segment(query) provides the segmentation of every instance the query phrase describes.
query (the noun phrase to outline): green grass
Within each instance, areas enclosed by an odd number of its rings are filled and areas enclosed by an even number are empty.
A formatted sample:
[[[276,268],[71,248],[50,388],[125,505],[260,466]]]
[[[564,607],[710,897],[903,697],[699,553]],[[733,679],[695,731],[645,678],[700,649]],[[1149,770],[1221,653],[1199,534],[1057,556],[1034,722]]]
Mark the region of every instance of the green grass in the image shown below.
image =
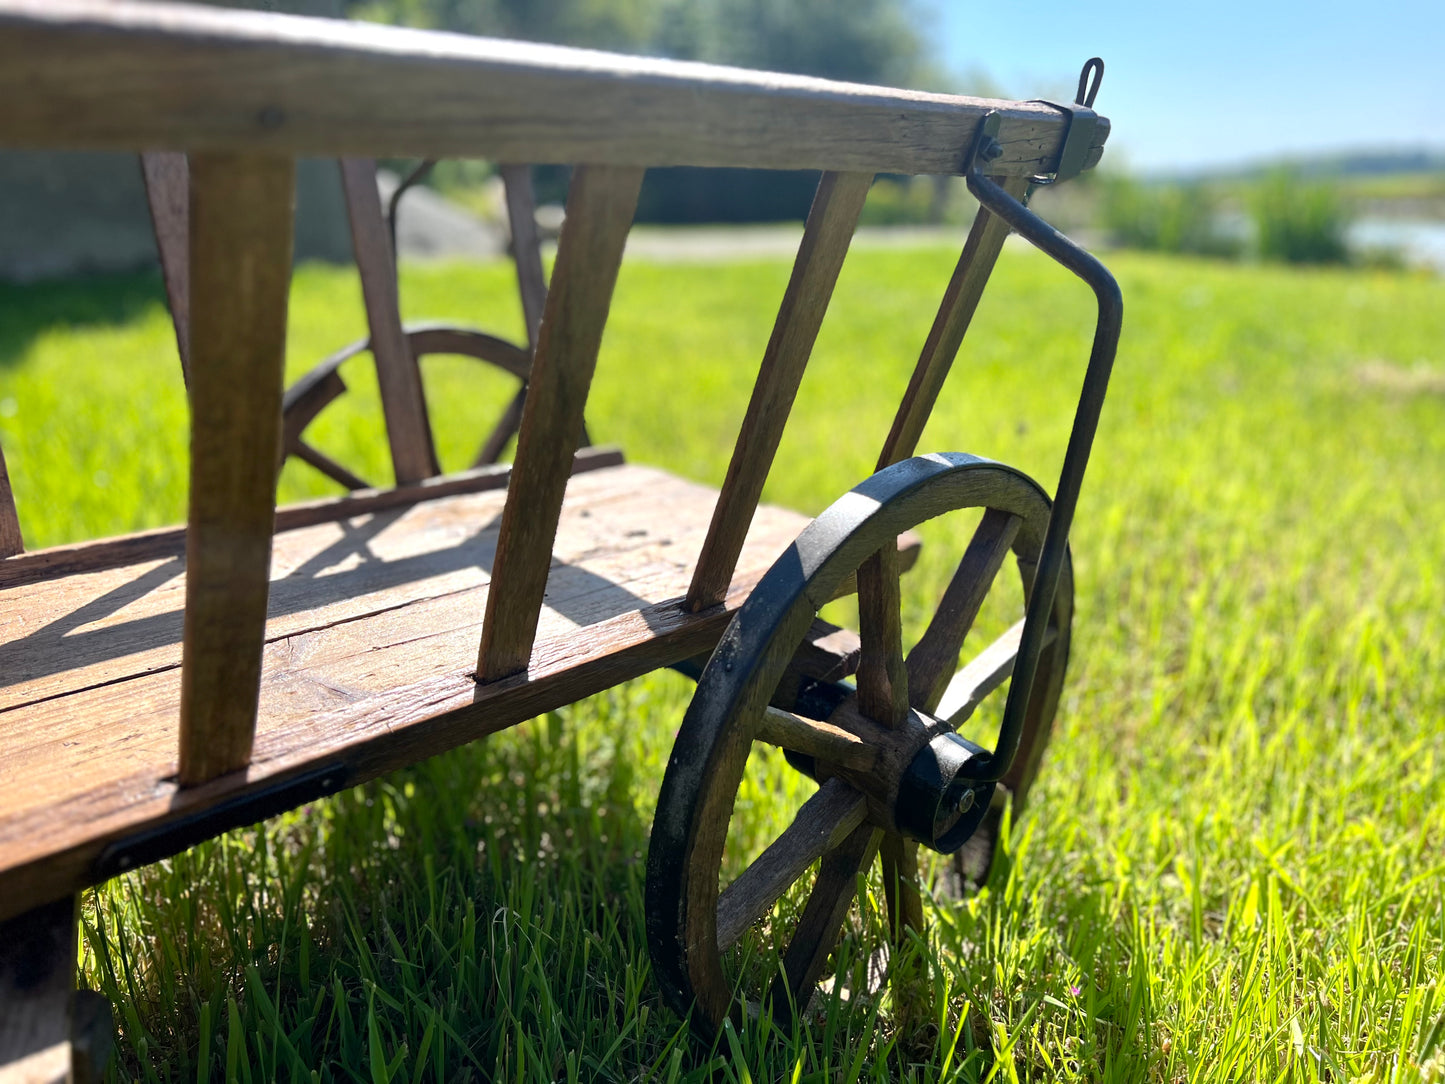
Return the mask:
[[[900,1028],[890,1000],[840,1000],[796,1035],[757,1022],[700,1051],[657,999],[642,928],[643,862],[653,799],[689,685],[661,673],[118,880],[85,897],[84,978],[117,1006],[120,1079],[618,1080],[1445,1080],[1445,395],[1359,379],[1359,371],[1445,369],[1445,283],[1397,274],[1255,268],[1122,254],[1115,259],[1127,306],[1125,339],[1074,532],[1079,597],[1073,665],[1050,754],[998,879],[979,895],[930,908],[933,1026]],[[157,282],[139,278],[6,290],[0,297],[0,430],[31,546],[177,521],[185,508],[185,406]],[[596,437],[699,480],[720,481],[788,267],[778,264],[625,268],[588,415]],[[868,473],[953,262],[950,252],[858,252],[846,266],[766,497],[814,513]],[[1016,464],[1053,486],[1091,329],[1087,291],[1039,257],[1008,252],[922,448],[972,451]],[[402,286],[409,313],[520,327],[508,270],[494,266],[408,268]],[[291,333],[292,375],[363,327],[355,278],[340,270],[304,268],[297,278]],[[460,465],[498,404],[484,375],[455,360],[428,371],[444,460]],[[376,478],[386,477],[364,361],[347,374],[360,393],[318,424],[319,442]],[[752,777],[739,804],[743,834],[762,839],[807,788],[774,762]],[[959,548],[947,530],[931,529],[904,605],[916,633]],[[846,974],[879,922],[876,880],[840,957]],[[283,500],[329,491],[300,467],[286,468]]]

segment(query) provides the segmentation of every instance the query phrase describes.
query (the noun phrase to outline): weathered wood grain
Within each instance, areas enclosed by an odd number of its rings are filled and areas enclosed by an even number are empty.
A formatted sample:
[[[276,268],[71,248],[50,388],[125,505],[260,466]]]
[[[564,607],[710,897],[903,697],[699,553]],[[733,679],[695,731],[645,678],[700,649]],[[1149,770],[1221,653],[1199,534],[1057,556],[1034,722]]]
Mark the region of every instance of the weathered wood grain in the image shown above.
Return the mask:
[[[294,208],[294,160],[282,157],[205,153],[191,157],[190,245],[191,357],[191,459],[185,623],[181,697],[179,779],[190,786],[243,766],[250,756],[259,682],[274,513]]]
[[[489,594],[477,665],[478,681],[492,681],[525,670],[529,663],[569,468],[582,435],[583,413],[623,252],[644,173],[641,169],[582,166],[574,173],[567,201],[567,211],[535,352],[494,569],[496,588]]]
[[[75,987],[78,910],[76,897],[70,893],[57,901],[41,904],[0,924],[0,1084],[48,1084],[70,1081],[71,1072],[71,999]]]
[[[716,604],[725,595],[748,522],[758,502],[872,180],[872,173],[825,173],[819,182],[789,282],[782,300],[713,517],[712,527],[699,557],[687,603],[695,610]]]
[[[1065,118],[1047,105],[893,90],[810,78],[352,23],[158,4],[125,4],[99,0],[2,0],[0,15],[0,141],[15,146],[187,150],[224,147],[343,156],[483,157],[506,162],[721,166],[910,173],[957,173],[982,117],[993,108],[1002,112],[1002,156],[990,166],[1000,175],[1020,176],[1054,169],[1062,148]],[[1097,161],[1109,126],[1102,119],[1086,164]]]
[[[249,767],[201,786],[178,789],[174,782],[179,684],[176,665],[182,564],[164,559],[22,589],[58,593],[25,597],[23,612],[52,615],[17,629],[11,608],[1,613],[3,648],[14,651],[0,675],[38,684],[0,688],[9,709],[0,711],[0,873],[0,917],[89,883],[96,854],[117,837],[162,824],[336,757],[350,767],[353,781],[391,770],[711,648],[753,585],[808,521],[793,513],[761,506],[725,605],[693,615],[679,605],[717,493],[645,467],[618,467],[579,475],[570,483],[554,549],[556,559],[529,673],[478,687],[471,672],[505,494],[489,490],[280,533],[273,554],[271,605],[255,746]],[[61,686],[34,666],[62,647],[80,656],[59,659]],[[70,612],[75,616],[30,641],[20,642]],[[655,515],[659,503],[670,510],[665,524]]]
[[[920,438],[982,296],[983,291],[1010,230],[1007,224],[980,206],[906,391],[876,466],[880,470],[915,453]],[[1027,187],[1027,180],[1021,177],[1003,179],[1003,186],[1014,198],[1020,198]]]
[[[734,944],[749,927],[761,919],[819,857],[840,845],[862,822],[868,805],[863,795],[841,780],[833,779],[824,783],[804,804],[787,828],[719,896],[717,906],[717,948],[724,951]]]
[[[163,278],[184,378],[189,379],[189,168],[184,152],[152,151],[141,155],[142,171]]]
[[[344,157],[340,163],[355,259],[359,271],[370,333],[369,347],[376,364],[381,401],[397,484],[414,483],[439,473],[419,371],[402,326],[394,256],[377,186],[374,160]]]
[[[508,213],[513,258],[524,315],[528,344],[535,351],[545,304],[547,285],[541,258],[541,246],[536,220],[536,206],[530,165],[504,164],[498,168],[502,177]]]

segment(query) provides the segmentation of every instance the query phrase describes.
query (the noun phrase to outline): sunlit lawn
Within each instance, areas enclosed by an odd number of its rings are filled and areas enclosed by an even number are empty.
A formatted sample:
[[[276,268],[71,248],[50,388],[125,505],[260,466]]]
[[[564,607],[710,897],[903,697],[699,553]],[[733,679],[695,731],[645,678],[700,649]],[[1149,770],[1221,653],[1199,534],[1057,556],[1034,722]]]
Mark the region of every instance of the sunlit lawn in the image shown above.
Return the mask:
[[[1396,274],[1285,270],[1115,255],[1127,307],[1125,338],[1074,534],[1079,599],[1072,669],[1051,751],[1000,877],[977,896],[930,909],[934,1027],[898,1028],[890,999],[835,1000],[798,1035],[755,1025],[699,1050],[657,998],[642,923],[643,862],[653,801],[690,684],[665,672],[116,881],[87,897],[84,977],[116,1005],[120,1079],[446,1079],[724,1079],[1445,1080],[1445,393],[1445,282]],[[0,291],[0,431],[31,547],[180,521],[185,508],[185,402],[157,280],[130,278]],[[719,483],[788,271],[786,262],[625,267],[588,414],[594,437],[698,480]],[[954,258],[938,249],[856,252],[847,265],[765,497],[813,514],[869,473]],[[1088,291],[1041,258],[1009,250],[921,448],[971,451],[1018,465],[1053,487],[1091,330]],[[414,266],[402,274],[407,313],[520,330],[508,267]],[[364,328],[353,273],[305,267],[292,297],[292,376]],[[443,359],[426,372],[445,463],[462,466],[501,405],[502,384],[470,363]],[[371,478],[387,478],[371,379],[361,359],[346,374],[356,393],[316,424],[317,442]],[[916,634],[958,554],[958,541],[935,529],[907,586],[906,619]],[[774,832],[804,785],[780,763],[746,795],[745,829]],[[287,466],[284,501],[334,491],[304,466]],[[843,944],[846,959],[868,952],[861,933]]]

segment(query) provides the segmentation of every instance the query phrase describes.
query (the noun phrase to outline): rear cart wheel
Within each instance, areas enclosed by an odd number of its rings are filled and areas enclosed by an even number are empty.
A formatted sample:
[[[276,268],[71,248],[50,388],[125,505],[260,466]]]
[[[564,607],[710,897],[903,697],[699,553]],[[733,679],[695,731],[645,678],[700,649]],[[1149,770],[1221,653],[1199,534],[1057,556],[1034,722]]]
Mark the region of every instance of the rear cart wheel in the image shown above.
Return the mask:
[[[963,454],[916,457],[877,473],[822,513],[773,566],[738,612],[702,674],[672,751],[659,799],[648,859],[647,918],[654,967],[667,998],[705,1037],[761,994],[778,1021],[805,1009],[826,967],[857,890],[857,877],[881,854],[893,937],[923,926],[922,905],[916,878],[918,842],[963,859],[973,879],[986,874],[1009,795],[1017,809],[1035,775],[1055,712],[1067,658],[1073,584],[1066,561],[1055,596],[1015,759],[995,785],[987,751],[954,733],[1009,676],[1018,652],[1022,620],[958,669],[963,642],[1010,551],[1028,599],[1051,511],[1047,497],[1033,481],[1009,467]],[[901,533],[947,512],[982,508],[983,516],[926,630],[905,657],[901,646],[896,541]],[[724,888],[720,883],[735,803],[750,758],[770,744],[821,784],[784,831]],[[789,666],[823,605],[850,589],[853,576],[860,585],[857,683],[797,681]],[[765,921],[780,948],[777,964],[757,970],[751,929]]]

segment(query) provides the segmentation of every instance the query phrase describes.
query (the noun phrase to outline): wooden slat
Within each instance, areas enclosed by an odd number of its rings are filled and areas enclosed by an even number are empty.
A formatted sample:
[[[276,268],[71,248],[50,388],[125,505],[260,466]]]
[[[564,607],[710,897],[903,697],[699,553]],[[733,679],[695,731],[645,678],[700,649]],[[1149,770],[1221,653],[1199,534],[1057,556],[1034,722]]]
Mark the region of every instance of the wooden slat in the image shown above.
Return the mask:
[[[76,898],[70,894],[61,900],[43,905],[0,924],[0,1084],[57,1084],[71,1080],[71,999],[75,988],[78,911]]]
[[[375,162],[369,159],[345,158],[340,163],[355,259],[359,271],[370,333],[369,346],[375,360],[381,399],[397,484],[415,483],[439,473],[420,375],[402,326],[395,262],[377,187]]]
[[[192,156],[190,217],[191,378],[191,462],[187,549],[187,586],[180,722],[179,778],[182,785],[196,784],[244,766],[250,758],[260,677],[275,499],[294,205],[294,162],[291,158],[214,153]]]
[[[411,486],[355,491],[348,494],[289,505],[276,511],[275,530],[279,532],[410,506],[462,494],[506,488],[512,465],[502,464],[442,476]],[[171,527],[91,542],[66,545],[33,551],[0,562],[0,589],[64,576],[181,554],[185,548],[185,527]],[[596,446],[578,450],[573,466],[573,475],[623,464],[621,450],[610,446]],[[916,559],[917,541],[905,555]]]
[[[734,944],[744,932],[764,915],[819,857],[841,844],[863,821],[868,806],[865,797],[839,778],[826,781],[805,803],[792,822],[719,896],[717,908],[717,940],[719,949],[725,950]]]
[[[0,142],[16,145],[132,150],[242,147],[344,156],[484,157],[497,161],[754,167],[939,174],[956,172],[983,115],[1001,110],[1003,155],[990,168],[1015,177],[1056,167],[1066,126],[1062,113],[1048,105],[951,96],[588,51],[274,15],[105,0],[0,0]],[[1086,162],[1096,162],[1109,126],[1102,121]]]
[[[24,549],[23,538],[15,502],[2,448],[0,450],[0,558],[5,558],[22,553]]]
[[[494,568],[495,589],[489,594],[478,659],[477,680],[491,681],[525,670],[530,659],[568,474],[582,432],[584,408],[643,174],[642,169],[584,166],[575,171],[567,199],[567,209],[533,365]]]
[[[881,469],[912,456],[979,303],[982,293],[1010,230],[1005,222],[980,207],[884,446],[876,468]],[[1004,178],[1003,188],[1018,199],[1028,186],[1024,178]]]
[[[141,155],[141,165],[159,258],[184,377],[189,378],[189,229],[188,225],[189,171],[185,153],[153,151]]]
[[[820,180],[787,288],[782,300],[716,508],[708,538],[700,554],[687,603],[695,611],[715,604],[726,594],[741,543],[761,493],[872,180],[870,173],[826,173]]]

